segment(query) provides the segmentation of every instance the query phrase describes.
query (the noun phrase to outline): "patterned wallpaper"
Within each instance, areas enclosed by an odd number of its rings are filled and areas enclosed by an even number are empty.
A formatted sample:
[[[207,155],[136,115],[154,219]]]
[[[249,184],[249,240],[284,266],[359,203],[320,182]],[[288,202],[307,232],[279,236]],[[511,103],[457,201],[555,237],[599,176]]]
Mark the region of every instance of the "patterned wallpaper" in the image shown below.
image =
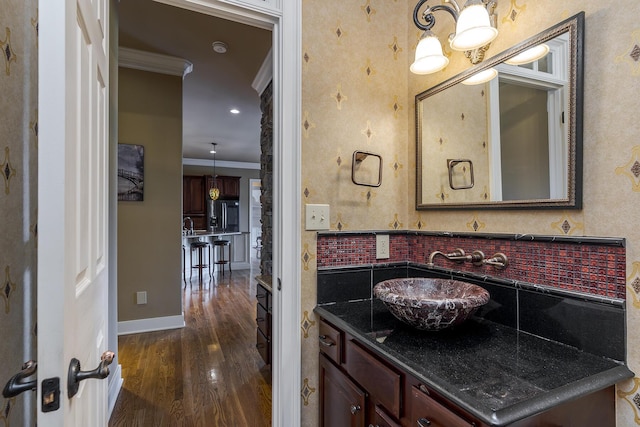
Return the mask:
[[[434,96],[438,101],[432,102],[431,97],[422,102],[423,107],[422,114],[424,126],[422,126],[422,169],[436,172],[422,179],[422,204],[477,202],[490,199],[489,148],[487,119],[488,103],[486,88],[487,84],[470,86],[458,84]],[[449,183],[448,159],[468,160],[453,167],[452,182],[454,186],[465,187],[473,184],[473,188],[462,190],[451,190]],[[462,145],[454,142],[461,140],[466,142]],[[473,181],[471,177],[471,170],[473,170]]]
[[[640,82],[640,26],[636,14],[623,12],[637,10],[637,0],[621,0],[614,5],[608,2],[585,0],[498,0],[498,36],[487,53],[489,57],[581,11],[586,13],[584,115],[583,210],[525,211],[415,211],[415,164],[414,95],[460,72],[470,66],[464,55],[450,52],[450,64],[445,70],[430,76],[414,76],[408,71],[420,33],[411,20],[415,0],[303,0],[303,96],[302,175],[303,203],[327,203],[331,205],[331,230],[418,229],[422,230],[497,233],[519,233],[624,237],[627,241],[626,274],[627,301],[628,361],[631,369],[640,373],[640,336],[636,332],[640,325],[640,229],[635,222],[640,205],[640,123],[630,116],[639,108],[633,90]],[[301,329],[303,345],[302,423],[306,426],[316,425],[318,412],[317,321],[313,313],[316,297],[316,233],[302,230],[302,319]],[[378,188],[359,187],[350,183],[351,155],[356,148],[380,153],[384,159],[383,184]],[[618,426],[640,425],[640,377],[617,386]],[[445,15],[433,29],[442,39],[452,30]]]
[[[37,43],[38,21],[37,0],[0,0],[0,82],[0,111],[2,117],[0,123],[0,167],[3,185],[0,191],[0,211],[3,219],[0,223],[0,290],[3,304],[0,304],[1,341],[0,352],[0,385],[4,387],[5,382],[22,368],[23,361],[36,358],[36,321],[35,306],[36,300],[37,188]],[[0,398],[0,426],[22,426],[35,425],[35,393],[28,392],[11,399]]]

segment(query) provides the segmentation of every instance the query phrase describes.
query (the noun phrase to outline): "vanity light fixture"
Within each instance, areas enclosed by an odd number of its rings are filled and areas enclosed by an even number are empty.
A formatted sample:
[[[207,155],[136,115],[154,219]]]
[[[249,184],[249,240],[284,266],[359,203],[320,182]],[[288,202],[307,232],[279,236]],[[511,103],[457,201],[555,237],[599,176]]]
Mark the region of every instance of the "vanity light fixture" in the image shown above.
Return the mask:
[[[209,152],[213,154],[213,182],[212,186],[209,190],[209,196],[211,200],[216,200],[219,198],[220,192],[219,188],[217,186],[216,163],[215,156],[217,143],[213,142],[212,145],[213,145],[213,149]]]
[[[498,71],[494,68],[490,68],[477,73],[476,73],[470,77],[460,82],[466,85],[476,85],[488,82],[494,78],[498,75]]]
[[[522,65],[537,61],[547,55],[550,49],[547,44],[540,44],[526,50],[515,56],[509,59],[504,61],[506,64],[513,65]]]
[[[457,0],[444,0],[446,4],[428,5],[420,17],[420,9],[429,0],[419,0],[414,10],[413,19],[416,26],[424,32],[420,39],[416,50],[415,61],[410,67],[411,72],[418,74],[429,74],[439,71],[448,65],[449,59],[443,55],[441,43],[431,29],[435,24],[435,18],[433,12],[443,10],[449,13],[454,19],[456,23],[455,33],[449,35],[450,48],[457,51],[464,51],[466,55],[474,64],[484,60],[484,52],[488,49],[489,45],[497,36],[498,32],[494,10],[497,5],[497,0],[467,0],[464,7],[460,8]]]

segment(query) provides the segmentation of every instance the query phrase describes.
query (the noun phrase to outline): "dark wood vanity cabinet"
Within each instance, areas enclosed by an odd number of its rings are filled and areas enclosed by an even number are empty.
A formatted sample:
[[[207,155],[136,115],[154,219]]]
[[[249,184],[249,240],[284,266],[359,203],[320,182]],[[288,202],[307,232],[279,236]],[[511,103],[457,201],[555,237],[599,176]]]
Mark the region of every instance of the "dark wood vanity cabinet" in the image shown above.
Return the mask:
[[[321,317],[319,324],[320,376],[320,411],[321,425],[327,427],[345,426],[382,427],[485,427],[490,426],[451,402],[415,377],[369,349],[357,338]],[[615,386],[611,386],[557,405],[545,411],[509,424],[508,427],[571,426],[615,427]]]
[[[343,426],[386,427],[419,426],[418,421],[422,422],[425,427],[464,427],[475,425],[446,408],[420,390],[421,383],[365,348],[357,339],[321,318],[319,325],[320,358],[321,424],[326,427]],[[420,394],[414,397],[412,393],[413,388]]]
[[[271,320],[272,298],[271,291],[266,286],[259,282],[256,288],[256,297],[257,301],[256,308],[256,322],[257,326],[256,335],[256,347],[262,358],[268,366],[271,362],[272,351],[271,334]]]

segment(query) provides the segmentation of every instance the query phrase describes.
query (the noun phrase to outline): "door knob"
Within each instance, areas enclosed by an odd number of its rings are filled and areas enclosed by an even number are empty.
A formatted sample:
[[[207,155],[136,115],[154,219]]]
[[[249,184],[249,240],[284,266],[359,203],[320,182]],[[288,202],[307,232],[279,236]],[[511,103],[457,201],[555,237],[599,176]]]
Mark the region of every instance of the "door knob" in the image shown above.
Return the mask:
[[[21,371],[8,380],[4,388],[2,393],[5,398],[10,398],[29,390],[36,390],[37,386],[37,379],[29,381],[25,381],[25,378],[34,375],[37,369],[37,363],[33,360],[29,360],[23,364]]]
[[[69,366],[67,390],[69,398],[72,398],[78,391],[80,381],[91,378],[100,379],[106,378],[109,374],[109,370],[108,366],[112,363],[115,353],[111,351],[105,351],[101,357],[101,361],[97,368],[91,371],[81,371],[80,361],[75,358],[72,359]]]

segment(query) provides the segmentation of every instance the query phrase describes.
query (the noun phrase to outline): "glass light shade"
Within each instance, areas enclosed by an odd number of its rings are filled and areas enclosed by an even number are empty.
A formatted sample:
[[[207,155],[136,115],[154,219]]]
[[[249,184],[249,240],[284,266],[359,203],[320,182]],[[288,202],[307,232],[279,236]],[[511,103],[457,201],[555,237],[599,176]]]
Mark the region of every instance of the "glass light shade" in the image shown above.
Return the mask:
[[[472,50],[486,45],[495,39],[498,33],[497,29],[491,26],[489,14],[483,3],[470,0],[461,11],[456,24],[456,33],[450,44],[452,49],[459,51],[463,51]]]
[[[216,200],[219,198],[220,192],[218,188],[216,187],[212,188],[210,188],[209,193],[211,200]]]
[[[427,30],[422,36],[416,49],[415,60],[410,67],[410,71],[415,74],[421,74],[421,75],[433,73],[441,70],[448,65],[449,60],[443,53],[441,43],[432,31]]]
[[[475,85],[484,83],[490,81],[498,75],[498,71],[494,68],[490,68],[477,73],[470,77],[462,81],[461,83],[467,85]]]
[[[530,63],[538,60],[542,58],[548,54],[549,50],[549,46],[545,44],[540,44],[524,51],[517,55],[504,62],[510,65],[521,65]]]

